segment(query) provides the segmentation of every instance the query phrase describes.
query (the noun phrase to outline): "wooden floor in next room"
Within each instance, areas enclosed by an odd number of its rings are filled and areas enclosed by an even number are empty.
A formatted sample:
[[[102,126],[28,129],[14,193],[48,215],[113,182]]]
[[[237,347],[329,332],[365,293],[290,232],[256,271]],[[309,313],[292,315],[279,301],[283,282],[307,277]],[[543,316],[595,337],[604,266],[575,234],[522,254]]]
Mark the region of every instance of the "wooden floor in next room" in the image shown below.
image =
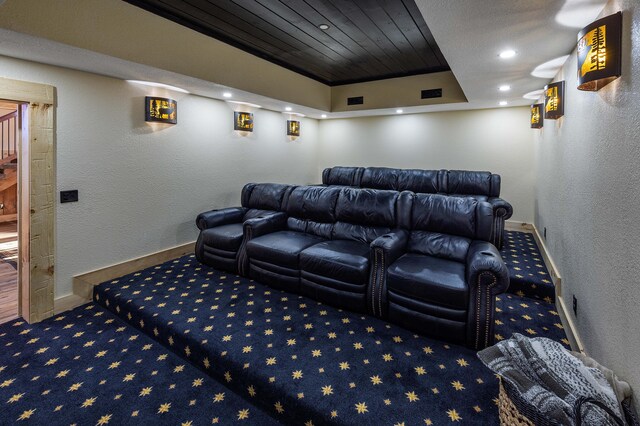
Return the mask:
[[[18,256],[17,251],[17,222],[14,221],[10,222],[0,223],[0,324],[18,317],[18,309],[17,260]]]

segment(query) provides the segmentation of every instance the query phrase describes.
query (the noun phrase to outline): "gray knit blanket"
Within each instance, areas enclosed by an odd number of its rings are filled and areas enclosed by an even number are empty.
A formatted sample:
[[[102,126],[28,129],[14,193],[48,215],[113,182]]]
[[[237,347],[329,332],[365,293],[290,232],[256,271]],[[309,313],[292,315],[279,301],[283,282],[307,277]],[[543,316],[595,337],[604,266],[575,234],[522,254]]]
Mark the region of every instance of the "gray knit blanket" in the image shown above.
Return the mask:
[[[478,356],[483,363],[510,384],[510,388],[518,392],[521,399],[527,401],[553,423],[564,425],[575,425],[574,407],[579,397],[592,397],[605,404],[620,418],[624,418],[616,394],[600,369],[587,366],[558,343],[546,338],[529,338],[515,333],[511,338],[479,352]],[[586,403],[582,410],[582,425],[616,425],[615,421],[601,409]]]

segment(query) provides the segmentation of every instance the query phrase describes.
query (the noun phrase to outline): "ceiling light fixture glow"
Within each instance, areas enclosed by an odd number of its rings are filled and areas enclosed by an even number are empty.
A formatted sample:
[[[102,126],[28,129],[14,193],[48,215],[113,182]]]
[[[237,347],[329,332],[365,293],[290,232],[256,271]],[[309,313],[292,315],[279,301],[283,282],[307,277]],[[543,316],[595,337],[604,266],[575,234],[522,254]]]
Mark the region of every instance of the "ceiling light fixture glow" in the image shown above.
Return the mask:
[[[148,86],[162,88],[183,93],[190,93],[186,90],[175,86],[167,85],[167,84],[148,81],[134,80],[125,80],[130,83]]]
[[[223,95],[224,98],[230,98],[232,97],[232,93],[228,92],[224,92]]]
[[[527,93],[524,95],[523,96],[524,99],[535,100],[539,99],[543,94],[544,90],[543,89],[539,89],[539,90],[532,91]]]
[[[288,106],[284,108],[286,109],[284,110],[288,111],[292,111],[292,108]]]
[[[516,51],[515,50],[507,49],[509,50],[505,50],[499,53],[499,57],[503,59],[507,59],[512,58],[516,55]]]
[[[564,0],[566,1],[554,18],[556,22],[564,26],[574,28],[580,28],[587,25],[598,17],[598,16],[607,2],[603,0]]]
[[[327,118],[327,115],[326,114],[322,114],[321,117],[322,118]]]
[[[259,105],[255,104],[246,102],[236,101],[226,101],[229,103],[241,105],[247,106],[255,108],[263,108]]]
[[[402,114],[403,112],[403,110],[401,109],[397,109],[396,112],[398,114]]]
[[[508,102],[506,101],[500,101],[499,104],[500,106],[504,106],[508,105]]]
[[[511,86],[509,85],[502,85],[498,87],[499,91],[506,92],[511,90]]]
[[[319,27],[318,28],[322,30],[327,30],[331,27],[327,24],[321,24],[317,26]]]
[[[569,55],[565,55],[551,60],[537,66],[531,73],[532,76],[544,79],[550,79],[556,76],[556,75],[561,68],[569,57]]]

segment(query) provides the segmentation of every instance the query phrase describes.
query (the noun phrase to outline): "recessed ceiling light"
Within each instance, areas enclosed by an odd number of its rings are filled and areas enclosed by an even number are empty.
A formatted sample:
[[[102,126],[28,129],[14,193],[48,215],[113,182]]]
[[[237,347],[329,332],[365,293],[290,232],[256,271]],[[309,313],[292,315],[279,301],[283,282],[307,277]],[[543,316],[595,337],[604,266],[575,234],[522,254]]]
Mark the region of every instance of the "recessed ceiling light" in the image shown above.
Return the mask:
[[[500,101],[499,104],[500,106],[504,106],[508,105],[508,102],[506,101]]]
[[[327,30],[331,27],[327,24],[321,24],[317,26],[319,27],[318,28],[322,30]]]
[[[127,82],[137,84],[149,86],[162,88],[174,91],[185,93],[190,93],[186,90],[175,86],[167,85],[167,84],[148,81],[134,80],[126,80]]]
[[[232,97],[232,93],[228,92],[224,92],[223,95],[223,97],[227,98],[231,98]]]
[[[402,114],[403,112],[403,110],[401,109],[397,109],[396,112],[398,114]]]
[[[515,56],[516,54],[517,53],[513,50],[505,50],[501,52],[500,51],[499,56],[500,58],[505,59],[511,58]]]
[[[511,90],[511,86],[509,85],[502,85],[498,87],[499,91],[503,91],[503,92]]]
[[[326,114],[322,114],[321,117],[322,118],[327,118],[327,115]]]
[[[286,109],[284,110],[288,111],[292,111],[292,108],[288,106],[284,108]]]

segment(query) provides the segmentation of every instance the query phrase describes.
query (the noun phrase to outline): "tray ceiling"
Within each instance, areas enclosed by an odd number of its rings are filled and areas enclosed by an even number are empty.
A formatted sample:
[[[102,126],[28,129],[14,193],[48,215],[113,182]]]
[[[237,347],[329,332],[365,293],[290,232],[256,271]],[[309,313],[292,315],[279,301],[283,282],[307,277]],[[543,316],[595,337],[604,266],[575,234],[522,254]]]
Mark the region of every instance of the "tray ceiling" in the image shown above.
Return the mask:
[[[397,77],[445,71],[450,69],[414,1],[415,0],[124,0],[129,3],[275,63],[331,86]],[[321,29],[320,25],[328,25],[327,29]]]

